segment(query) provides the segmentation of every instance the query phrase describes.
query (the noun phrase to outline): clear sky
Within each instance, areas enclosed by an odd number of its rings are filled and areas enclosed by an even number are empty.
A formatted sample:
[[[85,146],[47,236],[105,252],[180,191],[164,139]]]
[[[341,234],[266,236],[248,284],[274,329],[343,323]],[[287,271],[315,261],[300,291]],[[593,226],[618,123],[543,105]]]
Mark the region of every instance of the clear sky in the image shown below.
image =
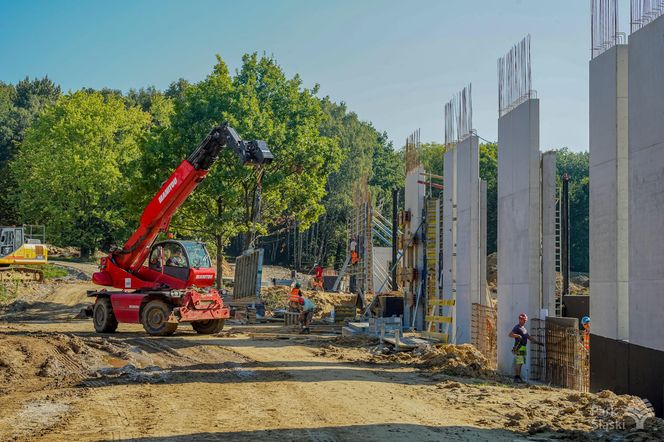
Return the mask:
[[[48,76],[68,91],[83,87],[127,89],[153,85],[161,89],[181,77],[193,82],[203,79],[211,70],[218,52],[233,71],[240,65],[242,53],[255,52],[272,54],[289,76],[299,73],[308,87],[318,82],[321,96],[328,95],[335,101],[345,101],[350,109],[388,135],[400,148],[409,132],[421,127],[422,140],[443,142],[443,104],[469,81],[473,83],[474,127],[485,139],[497,139],[497,59],[528,32],[532,38],[533,87],[541,100],[541,150],[566,146],[575,151],[588,149],[588,62],[590,55],[590,13],[588,0],[472,0],[405,1],[373,0],[337,1],[330,0],[214,1],[203,0],[25,1],[0,0],[0,81],[15,83],[26,76]]]

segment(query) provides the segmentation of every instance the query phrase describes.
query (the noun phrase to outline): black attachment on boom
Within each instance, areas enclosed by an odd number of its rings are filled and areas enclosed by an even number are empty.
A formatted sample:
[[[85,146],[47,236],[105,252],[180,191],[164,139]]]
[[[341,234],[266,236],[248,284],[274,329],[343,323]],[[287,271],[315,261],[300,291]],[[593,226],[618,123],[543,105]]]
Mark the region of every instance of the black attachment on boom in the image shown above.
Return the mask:
[[[189,156],[188,161],[196,170],[208,170],[218,158],[221,148],[226,145],[232,148],[240,159],[241,164],[252,164],[261,165],[271,163],[273,156],[265,141],[259,140],[243,141],[234,129],[226,123],[212,129],[208,135],[193,153]]]

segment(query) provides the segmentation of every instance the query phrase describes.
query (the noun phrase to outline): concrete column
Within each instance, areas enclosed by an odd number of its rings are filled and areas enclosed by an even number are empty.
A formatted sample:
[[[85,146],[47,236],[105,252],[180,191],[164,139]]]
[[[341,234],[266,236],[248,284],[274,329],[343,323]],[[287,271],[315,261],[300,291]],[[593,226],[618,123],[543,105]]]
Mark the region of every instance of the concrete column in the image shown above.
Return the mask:
[[[404,209],[411,212],[411,221],[406,233],[409,238],[412,235],[417,235],[418,239],[412,248],[413,258],[406,261],[404,265],[411,265],[417,269],[418,277],[411,283],[406,284],[404,302],[404,326],[408,328],[414,327],[419,330],[423,328],[425,312],[425,301],[426,295],[421,293],[422,287],[421,283],[422,277],[425,273],[424,260],[425,247],[422,240],[423,236],[423,227],[420,227],[423,220],[423,214],[425,191],[425,186],[417,181],[422,181],[422,174],[424,170],[421,166],[409,171],[406,175],[406,183],[405,190]],[[420,302],[410,302],[413,294],[420,297]]]
[[[457,213],[456,174],[457,169],[456,165],[457,157],[457,153],[456,148],[451,148],[446,151],[444,155],[443,226],[443,286],[442,299],[456,299],[456,242],[457,238],[456,231],[457,226],[456,217]],[[451,327],[449,341],[455,344],[455,327]],[[452,308],[453,316],[455,316],[456,308]]]
[[[539,317],[541,293],[540,232],[541,225],[540,186],[539,118],[539,99],[528,99],[500,118],[498,122],[498,137],[499,141],[498,158],[498,272],[498,370],[504,373],[512,373],[513,359],[511,351],[513,341],[507,334],[517,322],[519,313],[524,311],[531,317]],[[527,364],[521,374],[528,375]]]
[[[542,308],[548,309],[548,315],[554,316],[555,312],[555,300],[556,278],[555,267],[556,253],[556,224],[555,220],[556,212],[556,151],[551,151],[542,154],[542,165],[541,169],[542,173]]]
[[[664,17],[660,17],[630,35],[629,46],[628,111],[629,115],[628,132],[629,145],[628,149],[629,259],[629,294],[628,298],[629,320],[629,339],[630,343],[664,352],[664,335],[661,330],[664,307],[664,87]],[[619,297],[618,305],[622,307],[623,303]],[[659,391],[663,391],[660,383]]]
[[[472,135],[457,144],[457,235],[457,268],[456,343],[471,343],[472,304],[480,301],[480,288],[479,281],[480,265],[479,261],[480,231],[480,190],[479,167],[479,149],[477,136]]]
[[[590,61],[590,141],[590,227],[590,310],[593,334],[612,339],[625,340],[629,339],[628,273],[629,263],[628,212],[628,45],[619,45],[611,48]]]
[[[488,295],[487,290],[487,182],[484,180],[480,180],[480,222],[479,228],[479,279],[479,303],[483,304],[487,304],[486,299]]]

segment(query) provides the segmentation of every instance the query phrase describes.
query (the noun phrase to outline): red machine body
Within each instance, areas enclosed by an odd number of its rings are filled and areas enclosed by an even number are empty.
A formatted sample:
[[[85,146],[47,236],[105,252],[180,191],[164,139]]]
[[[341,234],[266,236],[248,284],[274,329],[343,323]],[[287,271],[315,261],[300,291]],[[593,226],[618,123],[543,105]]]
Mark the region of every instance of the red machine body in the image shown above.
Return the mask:
[[[88,296],[97,297],[91,313],[97,332],[114,332],[118,323],[142,323],[147,332],[154,335],[164,335],[173,334],[179,322],[191,322],[195,330],[201,333],[211,333],[222,330],[223,322],[230,314],[218,292],[212,288],[216,274],[204,244],[199,242],[169,240],[155,243],[157,236],[167,230],[172,216],[205,177],[216,160],[222,147],[227,146],[233,148],[243,164],[247,163],[261,165],[271,162],[272,155],[264,141],[242,141],[233,128],[225,124],[213,129],[193,153],[181,163],[165,182],[144,210],[138,228],[121,249],[115,250],[100,260],[100,270],[93,275],[93,282],[99,285],[116,288],[115,291],[102,290],[88,292]]]

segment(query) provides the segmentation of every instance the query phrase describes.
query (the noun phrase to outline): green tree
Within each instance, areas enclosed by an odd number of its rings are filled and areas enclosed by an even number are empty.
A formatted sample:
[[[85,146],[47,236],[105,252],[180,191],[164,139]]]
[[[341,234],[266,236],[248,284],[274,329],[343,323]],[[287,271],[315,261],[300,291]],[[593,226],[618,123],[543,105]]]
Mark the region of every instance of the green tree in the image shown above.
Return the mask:
[[[212,73],[198,84],[177,86],[178,92],[175,96],[175,112],[171,120],[172,125],[155,140],[148,144],[143,162],[143,185],[148,195],[152,195],[167,176],[200,142],[212,127],[226,121],[245,139],[262,139],[268,142],[276,160],[263,170],[260,212],[256,211],[259,173],[256,169],[240,166],[238,160],[229,149],[224,150],[205,180],[174,217],[171,224],[173,230],[207,241],[215,245],[219,267],[223,250],[229,239],[239,234],[246,236],[245,246],[252,242],[254,234],[264,235],[271,226],[296,221],[305,228],[323,213],[322,201],[328,175],[339,167],[340,153],[337,140],[319,134],[319,127],[324,117],[320,102],[315,96],[316,90],[305,89],[299,76],[288,79],[274,59],[251,54],[243,56],[243,65],[232,77],[220,56]]]
[[[589,152],[571,152],[566,147],[557,151],[557,167],[558,175],[557,179],[560,187],[563,174],[567,173],[569,177],[569,202],[570,224],[570,270],[577,272],[589,272]]]
[[[104,97],[101,93],[80,91],[63,97],[53,106],[47,108],[26,134],[20,150],[11,167],[18,184],[19,210],[23,220],[45,224],[50,238],[55,244],[79,246],[83,256],[88,256],[96,250],[126,238],[135,226],[138,214],[127,205],[132,184],[139,180],[139,171],[135,164],[141,155],[140,148],[150,128],[150,115],[135,107],[127,108],[124,101],[111,94]]]
[[[46,107],[54,103],[60,95],[60,87],[56,85],[47,77],[32,80],[27,77],[14,86],[0,82],[0,190],[0,224],[21,224],[17,211],[15,193],[17,184],[13,176],[9,173],[8,166],[9,162],[16,154],[26,130]]]
[[[488,143],[484,144],[480,144],[480,178],[487,182],[487,255],[497,251],[497,157],[498,147],[497,143]]]

